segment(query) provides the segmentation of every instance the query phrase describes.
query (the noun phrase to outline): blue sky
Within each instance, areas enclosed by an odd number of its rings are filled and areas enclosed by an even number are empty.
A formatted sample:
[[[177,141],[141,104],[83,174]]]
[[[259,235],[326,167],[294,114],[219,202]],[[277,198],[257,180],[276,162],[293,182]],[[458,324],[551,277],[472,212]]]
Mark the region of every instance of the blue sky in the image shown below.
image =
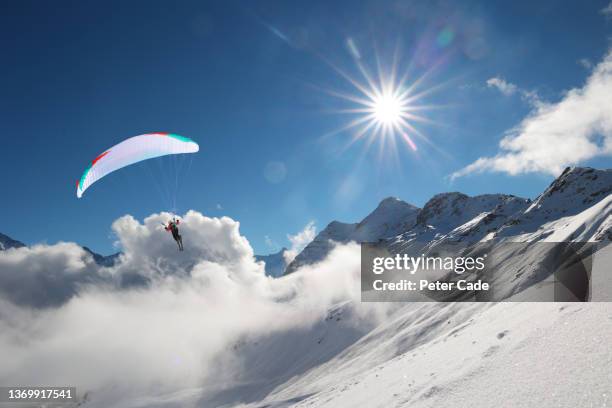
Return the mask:
[[[609,52],[612,10],[607,1],[449,2],[445,1],[225,2],[20,2],[5,5],[0,21],[2,51],[0,113],[2,194],[0,231],[27,243],[75,241],[106,254],[114,251],[110,225],[118,217],[129,213],[138,218],[173,207],[159,190],[166,188],[177,190],[176,212],[194,209],[210,216],[227,215],[241,222],[241,230],[259,254],[275,250],[266,241],[288,246],[286,234],[299,232],[312,219],[320,229],[333,219],[358,222],[386,196],[396,196],[421,207],[433,194],[450,190],[474,194],[501,192],[534,198],[552,179],[555,165],[580,164],[612,168],[609,152],[556,159],[540,168],[513,162],[512,172],[492,162],[451,181],[449,176],[483,157],[499,156],[502,136],[522,123],[528,139],[532,119],[544,105],[560,106],[570,89],[582,89]],[[428,121],[411,123],[428,141],[413,136],[417,151],[400,142],[394,153],[387,145],[380,156],[381,139],[375,137],[370,147],[361,139],[347,147],[355,130],[329,134],[359,116],[338,112],[354,106],[331,93],[356,94],[360,93],[336,69],[363,83],[357,62],[376,75],[378,63],[387,73],[397,50],[397,72],[407,73],[407,86],[427,74],[414,93],[426,92],[413,105],[430,107],[418,113]],[[175,162],[165,159],[120,170],[93,186],[80,201],[75,195],[75,182],[89,162],[107,148],[128,137],[153,131],[170,131],[198,141],[201,150],[180,174],[180,190],[171,186]],[[555,142],[550,145],[550,157],[556,157]],[[607,126],[595,131],[609,137]],[[595,88],[607,77],[593,79]],[[598,120],[585,118],[585,128]]]

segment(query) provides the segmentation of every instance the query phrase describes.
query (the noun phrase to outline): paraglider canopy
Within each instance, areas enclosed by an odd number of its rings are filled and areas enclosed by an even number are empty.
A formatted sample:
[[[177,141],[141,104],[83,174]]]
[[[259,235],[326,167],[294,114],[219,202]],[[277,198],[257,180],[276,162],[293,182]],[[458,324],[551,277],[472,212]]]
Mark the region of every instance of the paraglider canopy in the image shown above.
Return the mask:
[[[199,152],[199,148],[198,144],[188,138],[175,134],[158,132],[140,135],[129,138],[118,144],[106,150],[94,159],[77,182],[77,197],[81,198],[86,189],[94,183],[114,171],[122,168],[145,160],[168,155]]]

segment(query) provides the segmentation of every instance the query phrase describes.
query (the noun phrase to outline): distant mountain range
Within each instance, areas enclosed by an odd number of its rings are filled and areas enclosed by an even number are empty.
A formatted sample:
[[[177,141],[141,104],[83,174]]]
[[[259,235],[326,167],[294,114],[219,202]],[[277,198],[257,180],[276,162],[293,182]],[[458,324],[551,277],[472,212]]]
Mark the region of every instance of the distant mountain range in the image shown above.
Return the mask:
[[[541,241],[557,242],[574,241],[612,241],[612,170],[574,167],[568,168],[541,194],[534,200],[503,194],[488,194],[471,197],[458,192],[442,193],[431,198],[422,209],[396,198],[385,198],[374,211],[358,223],[350,224],[333,220],[287,267],[285,274],[293,273],[302,265],[312,264],[323,260],[335,243],[387,241],[390,247],[398,251],[419,250],[423,247],[448,242],[476,243],[482,240],[496,238],[522,242]]]

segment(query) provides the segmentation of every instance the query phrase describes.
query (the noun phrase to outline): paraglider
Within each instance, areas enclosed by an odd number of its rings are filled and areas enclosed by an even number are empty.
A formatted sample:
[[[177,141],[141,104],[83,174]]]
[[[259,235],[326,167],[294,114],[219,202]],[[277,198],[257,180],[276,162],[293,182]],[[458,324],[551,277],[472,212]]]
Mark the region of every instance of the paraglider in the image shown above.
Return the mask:
[[[181,221],[173,218],[170,222],[169,220],[167,227],[166,225],[162,223],[162,225],[164,225],[165,230],[172,233],[173,238],[176,242],[179,248],[179,251],[183,251],[183,247],[182,238],[179,232],[178,225]]]
[[[189,138],[170,133],[157,132],[131,137],[108,149],[94,159],[77,182],[77,197],[81,198],[86,190],[93,184],[107,175],[117,170],[145,160],[167,156],[171,156],[189,153],[195,153],[199,151],[199,145]],[[174,218],[166,224],[162,223],[166,231],[171,232],[174,239],[179,247],[179,251],[183,251],[182,239],[178,228],[179,220]],[[176,173],[176,183],[178,188],[178,173]],[[173,202],[176,206],[176,190]]]
[[[84,192],[93,184],[107,175],[121,168],[149,159],[170,155],[189,153],[194,153],[199,151],[199,145],[190,139],[176,134],[157,132],[131,137],[105,151],[94,159],[77,182],[77,197],[81,198]]]

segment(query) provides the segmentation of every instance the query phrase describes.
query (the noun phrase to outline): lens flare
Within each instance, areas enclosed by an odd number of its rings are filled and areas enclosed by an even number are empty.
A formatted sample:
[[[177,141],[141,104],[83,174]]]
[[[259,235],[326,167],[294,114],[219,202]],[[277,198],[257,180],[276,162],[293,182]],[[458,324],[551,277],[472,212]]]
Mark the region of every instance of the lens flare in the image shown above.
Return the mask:
[[[348,93],[324,89],[325,92],[351,105],[343,109],[333,111],[353,116],[349,122],[340,128],[328,134],[350,133],[352,135],[347,147],[360,140],[364,139],[367,147],[377,144],[381,153],[386,149],[391,149],[393,154],[397,156],[397,147],[401,142],[414,153],[418,150],[415,138],[432,146],[432,142],[415,127],[417,122],[434,124],[420,113],[437,106],[422,104],[423,99],[438,87],[424,88],[424,82],[431,70],[418,77],[411,78],[408,71],[403,72],[401,76],[398,75],[398,57],[396,52],[386,72],[382,69],[384,65],[377,56],[375,59],[377,68],[376,75],[372,75],[363,62],[365,58],[353,39],[348,38],[347,45],[362,79],[357,79],[327,60],[330,66],[353,87],[353,93]]]

